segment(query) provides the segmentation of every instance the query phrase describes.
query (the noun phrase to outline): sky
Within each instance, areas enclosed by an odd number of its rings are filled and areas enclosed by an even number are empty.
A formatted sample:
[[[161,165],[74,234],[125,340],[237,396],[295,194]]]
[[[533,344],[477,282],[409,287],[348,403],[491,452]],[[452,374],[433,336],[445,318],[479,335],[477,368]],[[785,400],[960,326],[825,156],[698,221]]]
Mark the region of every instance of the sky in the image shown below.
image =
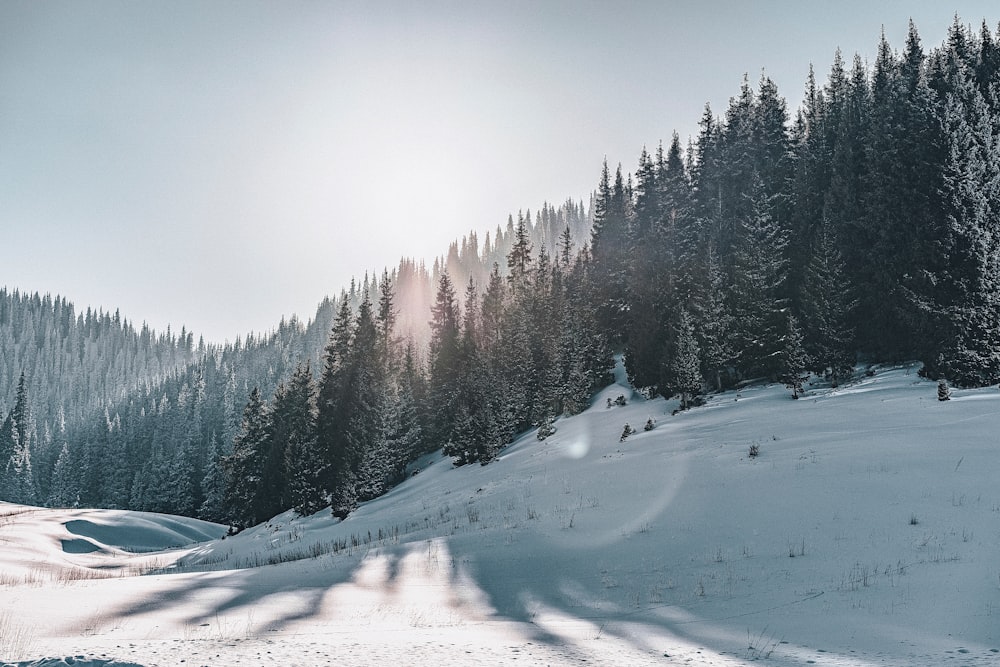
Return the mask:
[[[472,229],[482,236],[519,210],[589,198],[605,159],[632,172],[643,147],[694,135],[706,103],[721,114],[746,73],[754,83],[766,73],[795,110],[800,105],[810,62],[823,82],[837,50],[873,61],[880,31],[900,50],[912,17],[927,49],[940,43],[957,12],[964,23],[998,25],[1000,9],[995,2],[770,2],[718,1],[600,2],[512,1],[508,2],[190,1],[1,0],[0,5],[0,287],[65,296],[79,308],[104,308],[160,330],[184,326],[214,343],[269,329],[293,314],[308,320],[323,297],[337,294],[353,278],[396,264],[401,256],[431,260]]]

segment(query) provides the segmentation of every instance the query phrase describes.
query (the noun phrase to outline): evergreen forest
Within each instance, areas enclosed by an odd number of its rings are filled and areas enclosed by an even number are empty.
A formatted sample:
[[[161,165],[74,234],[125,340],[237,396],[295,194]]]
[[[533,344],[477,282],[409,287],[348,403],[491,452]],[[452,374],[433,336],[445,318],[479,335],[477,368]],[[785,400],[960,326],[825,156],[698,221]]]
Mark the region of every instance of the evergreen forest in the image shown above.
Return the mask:
[[[704,394],[756,381],[781,381],[796,399],[810,373],[834,385],[849,380],[859,364],[919,360],[924,375],[963,388],[1000,383],[1000,29],[968,27],[956,17],[943,44],[926,50],[913,24],[901,48],[880,40],[874,64],[836,54],[824,82],[810,70],[801,105],[792,111],[769,77],[745,80],[721,114],[706,106],[696,138],[643,148],[633,171],[603,163],[591,198],[519,213],[482,239],[473,231],[430,265],[404,258],[393,270],[375,271],[321,304],[312,320],[284,320],[272,331],[217,345],[198,340],[188,331],[158,333],[111,313],[77,310],[64,298],[0,289],[0,499],[41,505],[124,508],[196,516],[243,529],[288,509],[307,515],[328,507],[340,518],[402,480],[417,457],[442,449],[457,465],[488,464],[519,434],[534,429],[543,440],[561,416],[579,413],[610,376],[615,354],[622,354],[630,382],[650,396],[678,397],[681,410],[697,406]]]

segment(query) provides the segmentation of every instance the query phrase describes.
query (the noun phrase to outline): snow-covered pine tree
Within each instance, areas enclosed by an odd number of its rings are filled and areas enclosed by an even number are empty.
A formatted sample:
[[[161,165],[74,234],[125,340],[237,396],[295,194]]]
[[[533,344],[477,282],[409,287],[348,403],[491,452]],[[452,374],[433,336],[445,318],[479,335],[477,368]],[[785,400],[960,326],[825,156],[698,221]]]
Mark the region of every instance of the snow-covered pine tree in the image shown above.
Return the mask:
[[[937,397],[939,401],[945,401],[950,400],[951,391],[946,380],[944,379],[939,379],[937,387]]]
[[[14,420],[12,414],[8,414],[0,423],[0,498],[7,500],[6,496],[8,484],[8,466],[15,454],[15,447],[17,440],[17,435]]]
[[[360,305],[354,328],[354,334],[347,364],[347,385],[341,396],[343,402],[339,410],[344,417],[339,436],[333,440],[335,446],[331,463],[331,503],[334,516],[343,519],[356,508],[359,501],[359,487],[368,487],[371,480],[360,478],[361,464],[370,451],[382,449],[385,388],[384,364],[378,355],[378,334],[371,302],[366,296]]]
[[[844,270],[842,257],[835,243],[828,224],[824,222],[818,229],[812,248],[812,253],[807,265],[799,299],[802,313],[803,344],[810,368],[830,379],[834,387],[852,374],[854,361],[853,348],[854,336],[849,324],[854,303],[851,297],[851,289]]]
[[[264,453],[268,436],[269,420],[266,406],[261,397],[259,389],[255,387],[251,392],[243,414],[242,427],[234,442],[232,454],[222,459],[226,477],[226,513],[229,523],[238,530],[255,525],[270,517],[263,516],[261,498],[264,462]]]
[[[622,331],[623,317],[627,302],[626,294],[627,268],[629,194],[619,164],[612,184],[606,159],[605,159],[597,194],[594,201],[594,215],[590,248],[592,260],[593,279],[590,283],[598,325],[605,336],[619,344]]]
[[[134,466],[129,453],[129,444],[123,430],[121,416],[116,412],[113,418],[105,411],[105,428],[101,431],[99,440],[105,462],[105,467],[100,477],[101,481],[100,504],[105,507],[124,509],[129,507],[131,488],[134,476]],[[184,513],[172,508],[173,513]]]
[[[663,365],[663,393],[668,396],[679,395],[681,402],[680,409],[685,410],[689,408],[693,399],[700,394],[703,388],[703,379],[700,367],[700,353],[694,329],[694,322],[687,310],[682,308],[679,313],[673,345]]]
[[[930,377],[945,377],[958,386],[984,386],[1000,381],[1000,238],[995,223],[1000,210],[1000,145],[997,140],[997,119],[995,111],[989,109],[974,77],[975,73],[963,52],[973,36],[965,34],[966,28],[957,24],[952,27],[946,47],[936,54],[937,85],[943,88],[943,108],[940,114],[947,154],[942,175],[943,213],[934,219],[937,224],[924,230],[926,248],[922,266],[914,267],[914,299],[927,324],[920,347],[924,374]]]
[[[166,502],[170,513],[185,516],[193,516],[199,506],[197,495],[199,491],[195,485],[195,450],[193,440],[188,439],[181,443],[175,450],[168,474],[170,495]]]
[[[323,458],[328,475],[323,481],[325,489],[331,495],[338,488],[341,495],[349,485],[353,495],[353,473],[347,453],[346,431],[350,417],[350,394],[354,389],[352,374],[353,362],[351,357],[356,325],[349,298],[342,298],[325,351],[323,372],[320,379],[317,394],[317,420],[316,424],[317,446]]]
[[[636,175],[634,215],[627,228],[627,252],[623,259],[626,263],[627,277],[625,284],[627,306],[624,310],[628,322],[623,331],[625,365],[629,381],[633,386],[655,392],[660,379],[657,363],[664,336],[664,314],[673,296],[676,267],[672,259],[673,244],[671,219],[665,219],[661,207],[661,189],[658,181],[663,177],[657,164],[643,147]]]
[[[429,353],[429,409],[431,417],[431,430],[430,437],[442,444],[452,439],[461,370],[460,329],[460,314],[452,282],[446,271],[441,276],[433,309],[431,325],[432,330]]]
[[[732,325],[737,364],[745,376],[772,376],[779,371],[778,356],[785,326],[784,313],[786,301],[783,297],[787,263],[784,253],[787,242],[787,235],[773,215],[774,198],[768,195],[761,177],[756,176],[748,198],[750,207],[746,218],[741,221],[738,242],[734,249],[734,284],[730,296],[729,308],[733,315]]]
[[[461,330],[459,336],[459,372],[452,435],[444,445],[444,453],[452,457],[456,465],[463,465],[478,460],[482,442],[487,438],[484,425],[490,416],[486,401],[485,366],[481,350],[482,338],[480,323],[478,290],[471,276],[465,290]],[[520,242],[527,243],[527,236],[522,236]],[[517,229],[523,230],[523,217]]]
[[[73,474],[74,468],[68,443],[64,441],[53,472],[49,495],[46,506],[61,508],[75,507],[78,502],[78,484]]]
[[[14,406],[0,429],[0,441],[4,441],[0,446],[0,453],[6,450],[7,454],[0,462],[0,497],[10,502],[25,504],[36,504],[36,496],[31,461],[31,436],[35,433],[32,427],[26,377],[22,371],[19,379]]]
[[[805,100],[796,117],[792,132],[792,149],[795,168],[791,187],[792,207],[789,240],[789,273],[794,276],[803,275],[812,255],[813,240],[817,233],[817,228],[824,220],[823,214],[825,193],[829,188],[831,172],[830,166],[831,136],[827,129],[826,104],[823,91],[818,88],[814,70],[810,64],[806,88]],[[798,305],[793,293],[793,305]],[[839,73],[843,74],[841,61]]]
[[[210,438],[209,445],[206,455],[205,473],[200,485],[204,499],[198,510],[198,518],[208,521],[220,523],[226,521],[225,506],[225,477],[223,471],[222,462],[217,443],[217,436],[213,433]]]
[[[724,278],[712,245],[708,242],[702,251],[692,289],[691,307],[696,337],[701,355],[701,367],[702,375],[716,391],[721,391],[724,385],[724,375],[733,363],[734,353],[731,339],[733,324],[733,319],[725,303]]]
[[[779,380],[792,390],[792,398],[797,399],[802,391],[804,381],[806,377],[807,358],[802,342],[802,335],[795,316],[788,313],[786,319],[786,326],[779,353]]]
[[[394,437],[395,432],[394,423],[396,419],[395,411],[397,402],[393,391],[393,395],[386,395],[382,402],[381,421],[378,427],[378,433],[364,453],[359,464],[357,479],[357,496],[360,503],[381,496],[400,480],[403,462],[398,450],[398,444]]]
[[[315,389],[309,362],[299,365],[286,385],[286,389],[281,398],[282,405],[281,436],[285,443],[284,452],[287,475],[286,504],[302,516],[313,514],[329,504],[326,482],[329,477],[328,463],[317,445],[316,436],[316,420]]]
[[[846,231],[853,244],[860,247],[860,262],[851,266],[857,291],[856,328],[860,349],[877,358],[891,360],[912,358],[917,355],[924,326],[910,296],[912,280],[925,263],[926,233],[940,216],[941,168],[943,153],[941,125],[934,112],[932,94],[927,84],[923,51],[915,28],[911,22],[905,50],[899,55],[882,36],[878,49],[871,78],[868,132],[866,137],[862,216]]]

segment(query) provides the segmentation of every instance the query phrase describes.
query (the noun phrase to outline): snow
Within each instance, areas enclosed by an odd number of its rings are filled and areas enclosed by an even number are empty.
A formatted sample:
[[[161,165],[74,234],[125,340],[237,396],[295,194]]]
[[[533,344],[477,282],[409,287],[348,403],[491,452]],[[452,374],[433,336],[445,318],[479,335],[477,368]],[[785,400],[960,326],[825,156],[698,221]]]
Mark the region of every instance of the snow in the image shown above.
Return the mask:
[[[795,402],[784,387],[762,385],[712,396],[707,405],[674,415],[677,401],[645,400],[627,387],[621,372],[582,415],[556,421],[557,432],[541,443],[528,432],[489,466],[456,467],[437,454],[419,461],[416,475],[339,523],[325,512],[304,519],[285,514],[234,537],[219,539],[225,528],[188,519],[123,511],[47,510],[0,504],[0,660],[20,665],[238,665],[531,664],[742,665],[759,659],[773,665],[983,665],[1000,663],[1000,532],[1000,393],[996,388],[955,390],[951,401],[936,401],[936,384],[919,378],[913,365],[887,368],[835,389],[817,383]],[[618,442],[626,421],[639,431]],[[629,404],[606,408],[621,393]],[[641,430],[649,416],[656,419],[656,429]],[[749,458],[750,445],[759,444],[760,456]]]

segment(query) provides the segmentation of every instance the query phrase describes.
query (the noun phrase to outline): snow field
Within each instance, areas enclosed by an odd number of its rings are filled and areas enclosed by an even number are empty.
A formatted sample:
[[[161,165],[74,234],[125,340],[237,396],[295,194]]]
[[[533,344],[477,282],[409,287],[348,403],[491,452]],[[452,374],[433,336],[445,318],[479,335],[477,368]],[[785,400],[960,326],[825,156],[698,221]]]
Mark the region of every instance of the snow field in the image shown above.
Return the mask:
[[[936,401],[936,384],[918,378],[915,367],[903,365],[834,389],[817,384],[796,402],[782,386],[756,386],[711,397],[707,405],[672,416],[677,401],[644,400],[619,377],[582,415],[556,421],[557,433],[542,442],[527,433],[490,465],[456,468],[436,454],[418,462],[416,475],[339,523],[324,512],[303,519],[286,514],[234,537],[215,539],[224,528],[177,518],[126,512],[62,511],[0,506],[0,660],[25,661],[82,654],[76,665],[114,658],[143,665],[192,664],[424,664],[695,664],[736,665],[759,660],[778,665],[985,665],[1000,662],[1000,392],[995,388],[954,392],[951,402]],[[618,442],[626,421],[639,431]],[[649,416],[657,420],[653,431],[641,430]],[[628,405],[605,407],[621,394]]]

